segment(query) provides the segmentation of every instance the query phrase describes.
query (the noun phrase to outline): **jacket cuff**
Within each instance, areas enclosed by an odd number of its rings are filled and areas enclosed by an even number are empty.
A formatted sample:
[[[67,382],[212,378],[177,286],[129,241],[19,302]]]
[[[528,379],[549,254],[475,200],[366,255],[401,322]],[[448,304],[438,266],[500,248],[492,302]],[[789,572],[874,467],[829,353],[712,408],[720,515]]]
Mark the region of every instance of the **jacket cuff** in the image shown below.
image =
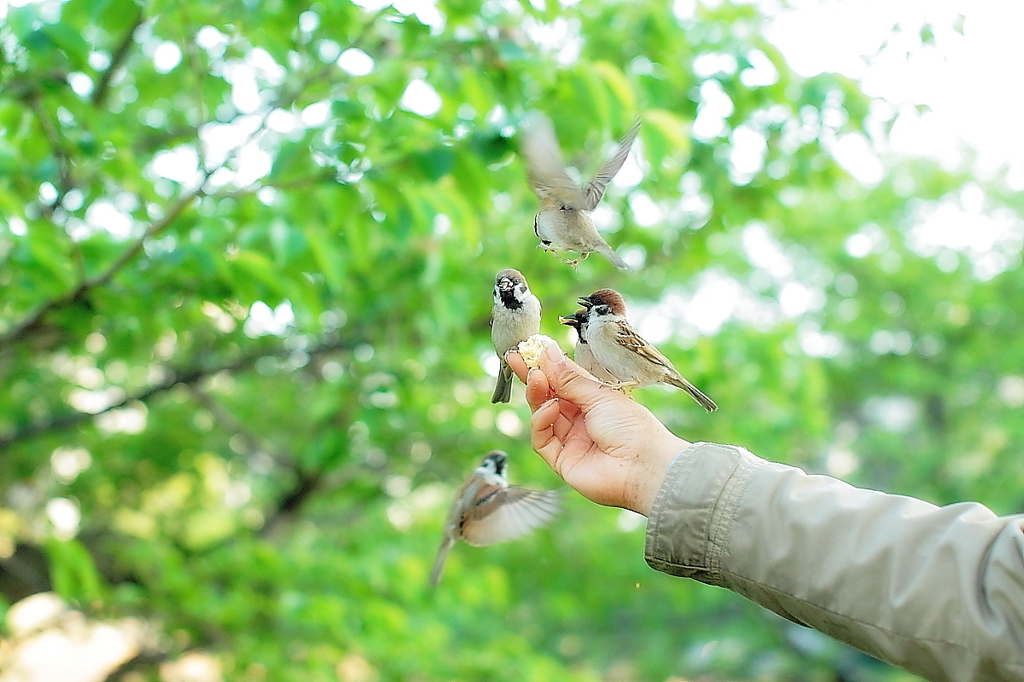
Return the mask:
[[[669,469],[652,505],[645,538],[645,560],[654,569],[674,576],[689,577],[711,585],[721,585],[720,572],[721,559],[739,502],[754,470],[767,463],[742,448],[708,443],[695,443],[680,453]]]

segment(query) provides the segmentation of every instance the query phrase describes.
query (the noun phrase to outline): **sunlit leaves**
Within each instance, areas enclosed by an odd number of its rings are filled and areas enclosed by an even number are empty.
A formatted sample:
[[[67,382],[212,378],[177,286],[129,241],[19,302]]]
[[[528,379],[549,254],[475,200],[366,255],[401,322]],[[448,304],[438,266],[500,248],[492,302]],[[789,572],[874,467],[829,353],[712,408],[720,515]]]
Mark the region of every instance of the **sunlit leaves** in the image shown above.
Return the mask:
[[[956,198],[965,178],[922,161],[882,161],[894,169],[867,189],[839,165],[833,143],[851,133],[871,135],[881,120],[854,82],[831,74],[801,80],[764,39],[755,6],[653,3],[439,1],[367,9],[345,1],[302,7],[285,3],[220,4],[70,0],[53,13],[42,4],[8,9],[0,123],[0,501],[29,500],[15,510],[22,543],[47,543],[55,589],[84,605],[152,617],[174,637],[168,655],[206,646],[242,677],[561,679],[719,677],[825,678],[845,652],[826,648],[811,664],[787,644],[785,627],[731,595],[654,574],[642,562],[641,526],[573,497],[563,523],[524,542],[480,550],[460,546],[438,591],[423,585],[449,496],[481,453],[497,446],[510,452],[513,480],[555,486],[556,478],[529,450],[521,386],[508,407],[490,406],[488,311],[495,270],[521,268],[545,306],[542,330],[567,346],[572,341],[554,316],[571,313],[577,296],[607,285],[622,290],[636,314],[661,306],[658,346],[723,407],[708,417],[667,389],[644,389],[634,395],[687,439],[740,443],[767,457],[941,501],[978,497],[1004,512],[1020,507],[1021,358],[1005,340],[1020,337],[1019,278],[1012,259],[1013,232],[1001,244],[1006,270],[979,282],[966,255],[948,247],[920,254],[908,238],[929,201]],[[538,108],[552,116],[566,159],[586,178],[637,115],[643,121],[630,172],[608,189],[601,225],[613,247],[644,258],[642,276],[625,276],[597,257],[574,270],[537,249],[532,224],[536,204],[515,149],[522,116]],[[82,511],[78,539],[53,539],[54,527],[26,531],[58,497]],[[71,481],[54,478],[50,454],[66,446],[86,449],[92,463]],[[207,183],[166,226],[142,239],[207,174]],[[1020,210],[1019,198],[992,194],[992,203]],[[887,674],[857,663],[866,680]]]

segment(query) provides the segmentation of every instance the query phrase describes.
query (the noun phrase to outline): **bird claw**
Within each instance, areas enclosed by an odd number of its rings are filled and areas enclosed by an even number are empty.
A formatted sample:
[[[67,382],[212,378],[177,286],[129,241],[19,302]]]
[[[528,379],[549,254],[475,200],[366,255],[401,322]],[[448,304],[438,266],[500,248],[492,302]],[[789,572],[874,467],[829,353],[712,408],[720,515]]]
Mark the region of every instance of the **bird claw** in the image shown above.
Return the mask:
[[[598,381],[603,387],[607,387],[618,391],[627,396],[638,386],[637,382],[612,382]]]
[[[638,385],[639,382],[634,381],[632,382],[621,382],[616,385],[615,388],[622,393],[628,397],[631,393]]]
[[[575,259],[568,259],[561,261],[564,263],[569,265],[573,267],[573,269],[578,271],[578,264],[589,256],[589,253],[583,253],[581,256]]]

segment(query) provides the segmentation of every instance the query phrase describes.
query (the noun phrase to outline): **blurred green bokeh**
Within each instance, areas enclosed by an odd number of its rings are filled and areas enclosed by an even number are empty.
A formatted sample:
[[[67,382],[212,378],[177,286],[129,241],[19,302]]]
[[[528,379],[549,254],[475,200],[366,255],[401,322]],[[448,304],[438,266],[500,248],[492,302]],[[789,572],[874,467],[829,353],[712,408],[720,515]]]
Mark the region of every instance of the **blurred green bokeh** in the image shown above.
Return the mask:
[[[838,164],[833,151],[841,140],[883,142],[893,118],[843,76],[798,77],[763,35],[765,20],[750,4],[669,2],[454,0],[368,8],[347,2],[46,1],[7,9],[0,37],[0,605],[51,588],[92,615],[147,617],[165,634],[136,678],[158,679],[158,662],[198,648],[214,654],[230,680],[898,680],[910,677],[770,614],[731,593],[655,573],[642,562],[643,519],[570,496],[561,522],[521,542],[484,549],[457,547],[435,592],[425,584],[450,495],[486,449],[508,450],[513,481],[553,488],[558,480],[529,449],[527,408],[517,385],[511,406],[490,405],[493,365],[487,323],[494,272],[509,266],[521,269],[546,307],[541,329],[568,347],[572,340],[557,320],[581,295],[608,285],[626,294],[633,320],[722,410],[707,416],[679,392],[652,388],[633,394],[687,440],[743,444],[761,456],[941,504],[974,498],[1005,514],[1024,509],[1024,345],[1024,285],[1019,228],[985,248],[959,252],[920,239],[925,219],[940,207],[977,206],[996,220],[1020,223],[1021,200],[1003,186],[926,160],[881,156],[881,180],[860,182]],[[638,113],[643,121],[634,170],[611,188],[599,218],[607,239],[641,274],[623,274],[595,255],[573,270],[537,248],[531,226],[536,203],[515,150],[517,125],[534,108],[552,117],[567,157],[587,173]],[[21,571],[35,548],[46,561]]]

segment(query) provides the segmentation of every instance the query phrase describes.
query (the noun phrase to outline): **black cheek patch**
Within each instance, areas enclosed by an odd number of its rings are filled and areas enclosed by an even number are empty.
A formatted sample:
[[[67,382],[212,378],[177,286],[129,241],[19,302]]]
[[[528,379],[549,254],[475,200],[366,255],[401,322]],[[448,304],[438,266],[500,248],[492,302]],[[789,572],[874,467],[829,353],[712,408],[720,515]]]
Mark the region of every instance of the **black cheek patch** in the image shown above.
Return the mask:
[[[503,306],[510,310],[516,310],[522,307],[523,303],[516,298],[513,290],[509,289],[510,290],[504,290],[500,292],[500,296]]]

